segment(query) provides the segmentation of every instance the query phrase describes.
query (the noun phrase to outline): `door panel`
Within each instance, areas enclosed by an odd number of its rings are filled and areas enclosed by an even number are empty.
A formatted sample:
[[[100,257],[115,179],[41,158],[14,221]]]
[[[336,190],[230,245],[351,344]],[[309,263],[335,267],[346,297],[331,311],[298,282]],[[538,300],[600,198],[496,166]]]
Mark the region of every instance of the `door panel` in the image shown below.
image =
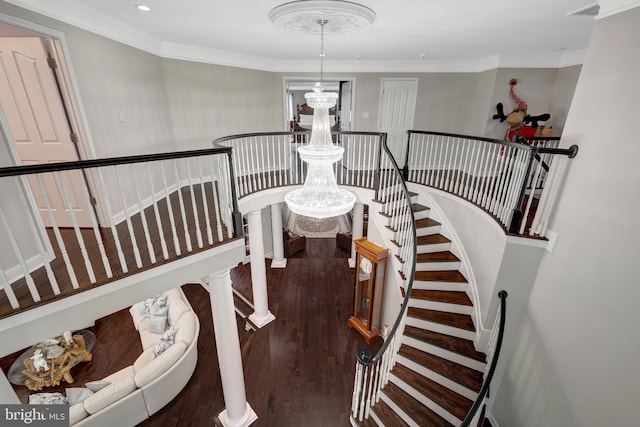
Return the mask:
[[[382,79],[382,92],[379,131],[387,133],[387,144],[395,159],[399,166],[403,167],[406,142],[406,131],[413,127],[417,96],[418,79]]]
[[[72,141],[62,102],[51,71],[40,39],[36,37],[30,38],[0,38],[0,102],[4,111],[22,163],[26,165],[78,160],[76,149]],[[65,173],[65,184],[79,227],[91,227],[90,207],[84,195],[82,175],[77,172]],[[60,183],[54,174],[44,174],[42,178],[58,226],[63,227],[73,226],[62,191],[59,187]],[[45,225],[50,226],[50,220],[40,190],[34,177],[29,177],[33,194],[41,213]]]

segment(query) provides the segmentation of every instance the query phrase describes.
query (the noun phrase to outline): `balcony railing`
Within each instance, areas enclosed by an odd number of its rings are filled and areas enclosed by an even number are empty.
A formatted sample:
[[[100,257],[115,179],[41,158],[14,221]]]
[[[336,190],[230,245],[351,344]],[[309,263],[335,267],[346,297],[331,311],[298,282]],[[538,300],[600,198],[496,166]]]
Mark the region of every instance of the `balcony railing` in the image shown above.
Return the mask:
[[[217,245],[242,234],[242,228],[238,226],[239,215],[234,186],[230,185],[233,175],[231,148],[217,146],[211,149],[4,168],[0,168],[0,237],[8,244],[0,256],[0,317],[123,277]]]
[[[479,206],[499,222],[511,234],[545,237],[548,223],[569,159],[575,157],[578,147],[574,145],[568,149],[557,148],[558,138],[536,138],[529,141],[523,138],[513,142],[461,135],[419,131],[409,131],[405,155],[403,171],[406,180],[442,190],[453,194]]]

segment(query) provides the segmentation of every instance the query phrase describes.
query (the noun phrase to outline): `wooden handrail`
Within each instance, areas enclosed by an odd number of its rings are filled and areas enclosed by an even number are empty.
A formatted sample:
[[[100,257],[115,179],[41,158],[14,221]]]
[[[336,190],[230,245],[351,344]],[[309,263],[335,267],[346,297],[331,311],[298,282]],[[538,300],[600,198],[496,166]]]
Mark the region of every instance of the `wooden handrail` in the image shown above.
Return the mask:
[[[479,393],[472,406],[459,427],[468,427],[484,399],[487,393],[497,365],[500,352],[504,335],[506,312],[506,299],[508,294],[505,290],[501,290],[498,294],[501,301],[500,308],[500,313],[501,315],[497,340],[491,364],[487,375],[485,378]]]

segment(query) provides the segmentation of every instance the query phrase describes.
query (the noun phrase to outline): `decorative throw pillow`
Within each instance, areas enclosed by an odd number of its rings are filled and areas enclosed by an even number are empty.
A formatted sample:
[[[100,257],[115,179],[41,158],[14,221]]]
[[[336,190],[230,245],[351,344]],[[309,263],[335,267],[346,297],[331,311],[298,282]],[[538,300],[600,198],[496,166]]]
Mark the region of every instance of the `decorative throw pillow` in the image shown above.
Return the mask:
[[[167,341],[162,340],[158,342],[154,348],[152,356],[152,360],[158,357],[174,343]]]
[[[69,406],[73,406],[74,404],[79,403],[83,401],[95,393],[87,388],[66,388],[65,390]]]
[[[161,338],[161,341],[167,341],[171,343],[172,344],[174,343],[176,331],[174,327],[172,325],[170,328],[166,330]]]
[[[167,331],[165,331],[160,340],[156,345],[153,352],[152,356],[152,360],[156,358],[160,355],[172,345],[174,344],[175,336],[176,331],[172,325]]]
[[[150,321],[150,325],[149,329],[151,333],[161,334],[165,332],[167,321],[167,316],[154,315],[149,316]]]
[[[93,381],[85,384],[86,388],[90,390],[95,393],[111,384],[111,382],[107,381]]]
[[[146,317],[150,316],[154,307],[157,308],[166,306],[167,298],[165,294],[161,294],[144,300],[143,309],[143,315]]]
[[[67,398],[62,394],[58,392],[51,393],[36,393],[29,395],[29,404],[67,404]]]

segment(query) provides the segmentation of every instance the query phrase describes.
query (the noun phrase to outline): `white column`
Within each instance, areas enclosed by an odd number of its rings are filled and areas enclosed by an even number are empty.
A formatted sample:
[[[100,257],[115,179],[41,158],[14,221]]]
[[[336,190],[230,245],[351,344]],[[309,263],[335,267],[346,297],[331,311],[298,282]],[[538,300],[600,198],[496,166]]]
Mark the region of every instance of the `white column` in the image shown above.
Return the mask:
[[[286,268],[287,260],[284,256],[283,231],[282,220],[282,211],[280,203],[275,203],[271,205],[271,217],[273,249],[273,259],[271,264],[271,268]]]
[[[268,309],[268,301],[266,271],[264,249],[261,210],[257,210],[247,213],[248,225],[251,276],[253,296],[254,312],[248,317],[256,326],[260,328],[276,318]]]
[[[356,257],[355,244],[352,242],[363,236],[364,210],[364,204],[361,202],[356,202],[353,209],[353,215],[352,236],[351,253],[351,257],[347,262],[351,269],[355,267]]]
[[[220,374],[222,383],[225,408],[218,416],[224,426],[243,427],[248,426],[256,420],[257,416],[246,400],[246,395],[240,345],[239,340],[231,285],[230,270],[229,269],[209,275],[209,290]]]

